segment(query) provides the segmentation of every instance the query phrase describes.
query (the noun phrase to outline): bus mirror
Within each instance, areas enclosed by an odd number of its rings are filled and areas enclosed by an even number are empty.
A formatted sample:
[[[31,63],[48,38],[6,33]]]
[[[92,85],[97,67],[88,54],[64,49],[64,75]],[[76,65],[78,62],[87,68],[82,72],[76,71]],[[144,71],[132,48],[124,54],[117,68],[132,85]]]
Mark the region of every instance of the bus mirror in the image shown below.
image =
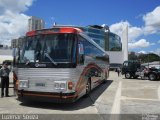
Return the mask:
[[[13,48],[12,55],[14,57],[16,57],[16,48]]]
[[[20,57],[20,49],[18,48],[16,48],[15,52],[15,56],[13,57],[14,59],[14,63],[12,64],[17,65],[19,63]]]
[[[80,64],[84,64],[84,49],[83,44],[79,43],[81,44],[78,44],[79,57],[79,62]]]
[[[79,54],[82,55],[84,54],[84,51],[83,44],[79,43],[81,44],[78,44],[78,46]]]
[[[17,60],[17,48],[13,48],[12,52],[13,60],[13,65],[15,65]]]

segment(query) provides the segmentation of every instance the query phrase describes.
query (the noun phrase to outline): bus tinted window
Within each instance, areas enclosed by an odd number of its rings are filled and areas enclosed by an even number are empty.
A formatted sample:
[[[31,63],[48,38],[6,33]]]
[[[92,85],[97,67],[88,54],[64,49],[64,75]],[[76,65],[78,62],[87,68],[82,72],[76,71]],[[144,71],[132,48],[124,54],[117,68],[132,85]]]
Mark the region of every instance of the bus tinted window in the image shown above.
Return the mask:
[[[72,54],[74,54],[75,40],[74,34],[55,34],[51,35],[40,35],[27,38],[26,42],[25,42],[21,56],[20,62],[22,63],[26,63],[27,61],[32,62],[37,62],[35,61],[42,62],[53,62],[51,61],[60,62],[69,62],[74,61],[75,56]]]

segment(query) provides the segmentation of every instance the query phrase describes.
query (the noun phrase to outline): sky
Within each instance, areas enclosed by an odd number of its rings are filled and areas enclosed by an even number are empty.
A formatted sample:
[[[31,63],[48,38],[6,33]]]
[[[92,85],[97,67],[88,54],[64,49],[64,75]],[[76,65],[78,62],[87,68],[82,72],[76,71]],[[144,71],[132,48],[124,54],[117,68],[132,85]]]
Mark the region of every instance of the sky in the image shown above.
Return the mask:
[[[153,52],[160,55],[160,0],[78,0],[19,0],[0,0],[0,43],[9,45],[11,39],[17,38],[23,35],[27,32],[27,28],[28,18],[31,16],[35,16],[43,19],[45,22],[46,29],[52,26],[55,21],[57,24],[74,25],[86,26],[89,25],[96,25],[94,24],[100,25],[105,24],[109,26],[111,31],[121,36],[126,25],[128,28],[129,51],[133,51],[141,53],[146,53]]]

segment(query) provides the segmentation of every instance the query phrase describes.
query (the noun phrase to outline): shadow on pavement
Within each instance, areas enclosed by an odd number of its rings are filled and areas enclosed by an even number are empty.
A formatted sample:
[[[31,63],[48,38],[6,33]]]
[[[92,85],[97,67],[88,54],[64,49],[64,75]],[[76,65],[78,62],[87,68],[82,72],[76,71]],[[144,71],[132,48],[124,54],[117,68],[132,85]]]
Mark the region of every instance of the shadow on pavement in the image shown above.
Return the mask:
[[[20,105],[30,107],[45,109],[52,109],[57,110],[70,111],[82,109],[90,106],[94,105],[95,102],[102,93],[110,86],[113,81],[114,80],[107,80],[106,82],[100,85],[93,90],[92,91],[89,95],[90,96],[80,98],[80,99],[73,103],[51,103],[45,102],[31,101],[27,101],[20,103]]]

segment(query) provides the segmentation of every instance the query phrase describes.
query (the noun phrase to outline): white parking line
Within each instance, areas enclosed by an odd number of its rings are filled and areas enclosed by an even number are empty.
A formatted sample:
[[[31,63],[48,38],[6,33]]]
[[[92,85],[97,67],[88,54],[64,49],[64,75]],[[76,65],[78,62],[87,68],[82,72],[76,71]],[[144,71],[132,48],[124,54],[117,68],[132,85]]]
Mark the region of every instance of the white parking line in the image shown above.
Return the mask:
[[[119,118],[118,114],[120,114],[120,105],[121,95],[122,83],[120,80],[118,87],[118,89],[117,89],[115,97],[114,102],[112,107],[111,116],[110,120],[118,120]],[[116,115],[115,116],[115,114],[116,114]]]
[[[133,98],[124,96],[120,98],[122,99],[120,100],[139,100],[146,101],[144,100],[149,101],[159,101],[159,99],[154,99],[142,98]]]
[[[158,98],[160,101],[160,85],[159,85],[157,93],[158,94]]]

